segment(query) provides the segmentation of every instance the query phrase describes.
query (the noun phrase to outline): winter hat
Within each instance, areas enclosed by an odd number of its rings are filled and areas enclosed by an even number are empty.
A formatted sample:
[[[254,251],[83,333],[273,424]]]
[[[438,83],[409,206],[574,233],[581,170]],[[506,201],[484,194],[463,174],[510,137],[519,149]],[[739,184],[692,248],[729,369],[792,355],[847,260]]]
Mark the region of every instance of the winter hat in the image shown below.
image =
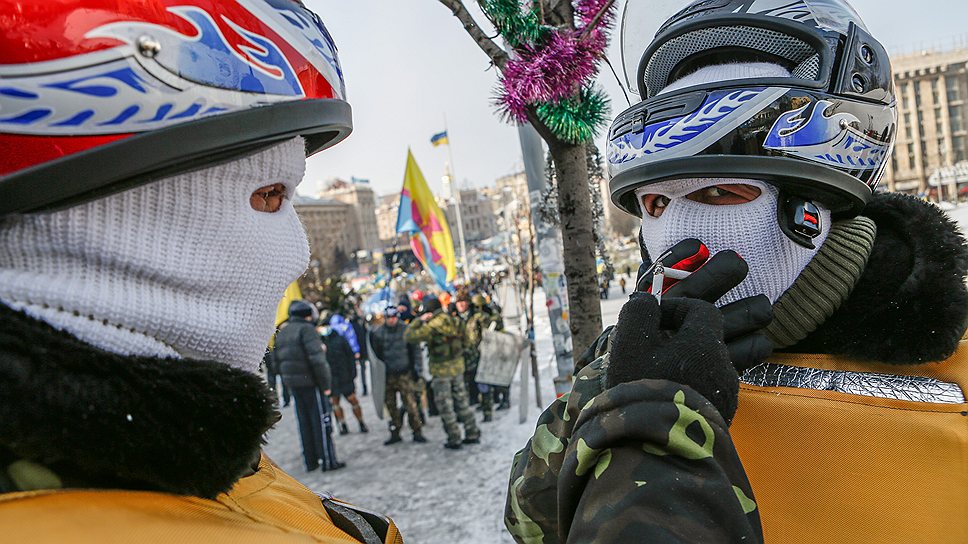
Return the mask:
[[[790,240],[781,230],[777,220],[779,190],[772,185],[758,180],[734,179],[688,179],[666,181],[640,188],[635,193],[641,207],[643,196],[653,194],[666,195],[670,200],[659,217],[653,217],[642,208],[642,243],[650,256],[658,256],[683,239],[696,238],[703,242],[713,254],[728,249],[736,251],[748,262],[750,270],[746,279],[717,302],[721,306],[740,299],[764,293],[774,303],[788,289],[821,247],[829,233],[831,218],[830,210],[819,204],[822,232],[813,242],[817,249],[807,249]],[[675,82],[660,93],[703,83],[755,77],[790,77],[789,71],[780,66],[766,63],[741,63],[705,67]],[[702,189],[724,184],[743,184],[760,188],[761,195],[749,202],[735,205],[711,205],[688,200],[685,196]]]
[[[441,301],[436,297],[432,295],[427,295],[423,300],[423,313],[431,312],[435,312],[441,309],[442,307]]]
[[[399,310],[394,306],[389,306],[384,310],[384,314],[386,318],[397,317],[399,316]]]
[[[312,305],[302,300],[296,300],[291,302],[288,309],[288,313],[289,317],[295,317],[304,319],[304,318],[312,316],[314,313],[314,309]]]
[[[60,211],[7,217],[0,221],[0,301],[101,349],[123,355],[214,360],[256,373],[274,326],[275,310],[286,287],[306,269],[309,253],[305,233],[288,198],[276,213],[257,212],[248,203],[254,190],[272,183],[282,183],[291,196],[305,173],[304,141],[298,137],[260,152],[218,165],[165,179]]]

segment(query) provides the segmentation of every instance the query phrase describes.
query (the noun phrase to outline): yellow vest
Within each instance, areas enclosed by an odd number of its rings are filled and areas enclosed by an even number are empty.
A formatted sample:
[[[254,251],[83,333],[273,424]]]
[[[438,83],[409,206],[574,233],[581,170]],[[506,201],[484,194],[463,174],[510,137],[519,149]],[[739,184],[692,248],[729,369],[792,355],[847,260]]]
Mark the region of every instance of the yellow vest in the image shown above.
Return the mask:
[[[0,542],[40,544],[84,543],[99,544],[131,543],[162,544],[202,543],[207,544],[279,544],[306,543],[347,544],[360,542],[335,526],[318,496],[284,472],[263,456],[257,473],[242,479],[229,491],[212,500],[150,492],[111,490],[59,490],[0,494]],[[402,544],[403,540],[391,521],[385,544]]]
[[[968,543],[968,404],[936,404],[867,397],[836,392],[782,387],[760,387],[741,383],[739,408],[730,431],[754,490],[766,543],[905,543]],[[798,367],[928,377],[959,385],[968,398],[968,343],[963,339],[956,353],[944,363],[902,366],[853,361],[824,355],[776,355],[769,362]]]

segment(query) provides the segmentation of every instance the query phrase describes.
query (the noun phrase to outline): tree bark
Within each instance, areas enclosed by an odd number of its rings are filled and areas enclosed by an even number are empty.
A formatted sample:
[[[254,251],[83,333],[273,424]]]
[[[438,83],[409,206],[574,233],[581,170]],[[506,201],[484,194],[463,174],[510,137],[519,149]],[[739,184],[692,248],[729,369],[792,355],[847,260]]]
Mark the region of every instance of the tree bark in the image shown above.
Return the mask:
[[[602,328],[601,305],[595,259],[595,247],[591,201],[588,185],[588,171],[584,144],[568,144],[556,140],[547,142],[555,164],[558,186],[558,205],[563,243],[565,275],[567,279],[569,310],[568,319],[572,336],[574,353],[581,353],[598,338]]]

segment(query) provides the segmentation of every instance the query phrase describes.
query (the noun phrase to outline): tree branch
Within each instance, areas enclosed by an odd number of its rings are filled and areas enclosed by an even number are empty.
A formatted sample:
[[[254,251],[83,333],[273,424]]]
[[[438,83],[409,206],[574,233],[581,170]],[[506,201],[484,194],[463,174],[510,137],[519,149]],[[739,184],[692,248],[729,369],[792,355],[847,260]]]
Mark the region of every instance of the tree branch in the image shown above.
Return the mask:
[[[465,30],[478,45],[483,52],[488,55],[491,61],[498,69],[502,70],[509,60],[509,55],[489,37],[486,34],[478,25],[466,8],[461,0],[439,0],[439,2],[451,10],[452,14],[461,22]]]
[[[545,9],[546,16],[552,25],[562,28],[575,29],[573,4],[571,0],[540,0],[547,3],[547,9]]]
[[[579,37],[579,41],[585,39],[590,32],[596,27],[597,27],[605,13],[611,8],[614,3],[614,0],[609,0],[596,14],[593,19],[583,30]]]

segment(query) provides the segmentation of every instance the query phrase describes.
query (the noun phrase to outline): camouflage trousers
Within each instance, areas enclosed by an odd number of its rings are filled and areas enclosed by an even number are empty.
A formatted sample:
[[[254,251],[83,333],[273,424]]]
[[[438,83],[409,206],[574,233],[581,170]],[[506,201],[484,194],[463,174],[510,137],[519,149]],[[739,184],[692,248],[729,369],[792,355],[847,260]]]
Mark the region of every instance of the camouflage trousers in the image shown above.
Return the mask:
[[[420,431],[422,424],[415,396],[415,385],[408,373],[397,375],[387,375],[386,380],[386,389],[385,404],[390,416],[391,424],[391,431],[399,432],[402,428],[402,414],[397,401],[398,392],[406,411],[411,428],[414,433]]]
[[[464,427],[464,437],[471,439],[479,438],[480,432],[476,424],[474,413],[469,407],[467,393],[462,375],[451,377],[435,377],[431,383],[436,404],[448,437],[448,443],[455,444],[462,442],[461,432],[457,422],[458,418]]]

